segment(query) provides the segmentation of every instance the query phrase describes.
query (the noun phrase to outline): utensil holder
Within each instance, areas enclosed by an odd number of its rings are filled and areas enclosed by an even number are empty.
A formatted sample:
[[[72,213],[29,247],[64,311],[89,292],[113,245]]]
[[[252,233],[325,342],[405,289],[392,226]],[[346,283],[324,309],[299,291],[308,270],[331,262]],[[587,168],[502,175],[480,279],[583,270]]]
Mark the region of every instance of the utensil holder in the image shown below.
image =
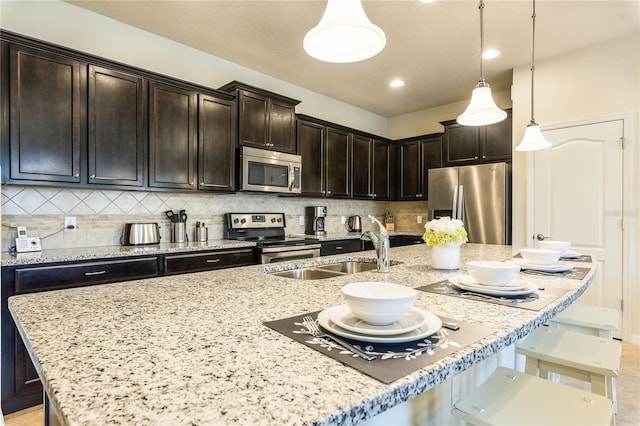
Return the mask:
[[[196,242],[204,242],[208,241],[208,228],[206,227],[196,227],[195,238]]]
[[[187,237],[186,236],[186,223],[182,222],[172,223],[172,228],[171,241],[175,243],[182,243],[186,242]]]

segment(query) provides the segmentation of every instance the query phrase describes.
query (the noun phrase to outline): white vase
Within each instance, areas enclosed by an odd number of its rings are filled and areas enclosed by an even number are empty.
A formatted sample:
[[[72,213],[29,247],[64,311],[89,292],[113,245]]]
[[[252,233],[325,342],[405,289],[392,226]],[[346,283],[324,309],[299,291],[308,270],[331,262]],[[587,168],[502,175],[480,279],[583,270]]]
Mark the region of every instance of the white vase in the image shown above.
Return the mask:
[[[460,265],[460,245],[441,246],[435,245],[431,247],[431,266],[435,269],[452,270],[459,269]]]

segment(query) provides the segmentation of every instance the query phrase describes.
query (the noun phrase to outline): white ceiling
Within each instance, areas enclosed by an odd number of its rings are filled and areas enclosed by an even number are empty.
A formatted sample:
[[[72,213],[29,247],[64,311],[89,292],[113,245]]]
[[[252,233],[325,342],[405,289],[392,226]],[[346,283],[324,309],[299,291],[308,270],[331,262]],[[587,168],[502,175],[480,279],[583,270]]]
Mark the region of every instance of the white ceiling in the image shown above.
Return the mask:
[[[427,4],[412,0],[364,0],[363,5],[369,19],[386,33],[387,45],[379,55],[361,62],[348,64],[324,63],[307,56],[302,47],[304,34],[319,22],[326,4],[325,0],[189,1],[90,0],[69,2],[76,5],[308,89],[387,117],[394,116],[466,99],[480,76],[478,1],[458,0],[441,0]],[[536,61],[594,44],[638,33],[640,28],[640,0],[593,0],[589,1],[537,0],[536,5]],[[531,59],[532,2],[528,0],[485,0],[485,48],[494,47],[503,52],[497,59],[485,60],[485,78],[495,91],[506,90],[511,86],[511,70],[516,66],[529,64]],[[395,77],[406,81],[404,88],[392,89],[387,85]]]

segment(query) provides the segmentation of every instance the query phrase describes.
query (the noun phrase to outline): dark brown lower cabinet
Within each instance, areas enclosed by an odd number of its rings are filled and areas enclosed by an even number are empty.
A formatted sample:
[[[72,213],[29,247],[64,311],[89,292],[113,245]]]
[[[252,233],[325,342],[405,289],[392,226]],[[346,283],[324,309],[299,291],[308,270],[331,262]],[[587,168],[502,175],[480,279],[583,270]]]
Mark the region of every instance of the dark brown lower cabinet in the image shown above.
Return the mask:
[[[362,249],[361,241],[358,239],[345,239],[342,240],[325,241],[321,243],[321,256],[333,255],[337,254],[353,252],[361,251]]]
[[[210,252],[194,254],[185,254],[165,256],[165,274],[169,275],[218,269],[233,267],[244,266],[258,263],[256,253],[256,251],[252,248],[234,250]]]

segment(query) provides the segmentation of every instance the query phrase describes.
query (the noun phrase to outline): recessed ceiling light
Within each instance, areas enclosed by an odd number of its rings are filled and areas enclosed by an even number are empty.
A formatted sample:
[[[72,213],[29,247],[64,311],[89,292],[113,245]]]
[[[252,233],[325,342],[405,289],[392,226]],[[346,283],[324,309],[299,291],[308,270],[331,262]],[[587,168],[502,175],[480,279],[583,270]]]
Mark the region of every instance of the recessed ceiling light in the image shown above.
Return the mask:
[[[399,79],[394,79],[388,84],[392,87],[400,87],[404,86],[405,82]]]
[[[435,1],[437,0],[419,0],[420,2],[425,3],[430,3]]]
[[[500,55],[500,51],[499,50],[491,49],[487,49],[483,54],[483,58],[486,59],[492,59]]]

